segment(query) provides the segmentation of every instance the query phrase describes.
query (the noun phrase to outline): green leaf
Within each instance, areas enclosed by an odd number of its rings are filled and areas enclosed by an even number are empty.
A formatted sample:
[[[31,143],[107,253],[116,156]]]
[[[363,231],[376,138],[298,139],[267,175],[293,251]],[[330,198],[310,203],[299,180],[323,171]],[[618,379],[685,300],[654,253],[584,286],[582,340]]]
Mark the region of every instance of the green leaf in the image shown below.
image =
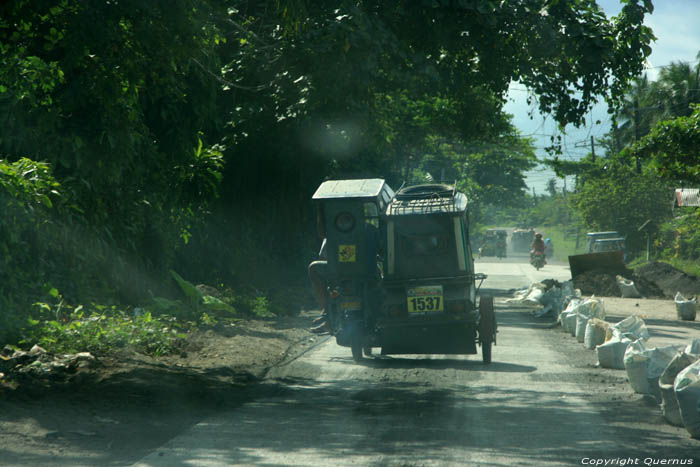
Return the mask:
[[[202,303],[203,299],[203,294],[192,284],[181,277],[178,273],[173,270],[169,270],[172,276],[178,284],[183,292],[193,303],[198,304]]]
[[[231,313],[235,313],[235,309],[233,307],[217,298],[209,295],[203,295],[203,305],[208,309],[216,311],[225,311]]]

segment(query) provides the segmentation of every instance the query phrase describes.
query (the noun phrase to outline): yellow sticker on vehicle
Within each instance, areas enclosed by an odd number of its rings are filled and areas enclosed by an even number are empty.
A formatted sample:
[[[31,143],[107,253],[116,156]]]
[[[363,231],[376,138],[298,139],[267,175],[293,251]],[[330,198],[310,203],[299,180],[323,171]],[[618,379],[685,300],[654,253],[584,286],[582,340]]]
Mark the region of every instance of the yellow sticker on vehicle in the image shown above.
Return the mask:
[[[338,245],[338,262],[356,262],[356,245]]]
[[[409,314],[410,313],[440,312],[444,310],[443,291],[441,286],[422,286],[407,289],[407,302]]]

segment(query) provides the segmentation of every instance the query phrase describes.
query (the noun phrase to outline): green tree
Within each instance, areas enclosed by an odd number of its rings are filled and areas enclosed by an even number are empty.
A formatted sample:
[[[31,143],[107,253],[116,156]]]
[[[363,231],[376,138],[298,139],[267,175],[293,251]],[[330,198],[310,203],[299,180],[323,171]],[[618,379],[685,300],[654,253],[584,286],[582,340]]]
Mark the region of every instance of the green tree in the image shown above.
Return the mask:
[[[670,120],[662,121],[655,126],[651,133],[630,149],[626,154],[635,157],[644,157],[650,160],[651,169],[656,170],[659,175],[670,181],[689,182],[695,186],[700,182],[700,106],[695,106],[693,113],[687,117],[680,117]]]
[[[160,271],[172,263],[175,252],[202,213],[206,202],[216,194],[222,162],[219,147],[203,147],[201,141],[218,141],[216,129],[222,125],[216,103],[219,83],[206,72],[219,64],[215,51],[219,35],[210,18],[216,11],[212,1],[188,0],[143,2],[135,1],[86,3],[74,0],[17,1],[0,4],[0,153],[11,162],[24,157],[48,163],[75,205],[70,218],[62,219],[65,228],[75,230],[64,247],[83,262],[93,261],[101,266],[103,282],[119,289],[134,267]],[[85,242],[102,245],[93,249],[84,249]],[[65,270],[80,270],[75,265]]]
[[[639,251],[645,244],[645,234],[638,231],[639,226],[651,218],[658,225],[671,216],[670,202],[672,193],[663,180],[647,169],[643,174],[637,174],[635,168],[617,160],[599,161],[600,166],[597,177],[588,177],[586,183],[570,196],[571,202],[585,225],[594,230],[601,231],[617,230],[626,236],[628,249],[632,252]]]

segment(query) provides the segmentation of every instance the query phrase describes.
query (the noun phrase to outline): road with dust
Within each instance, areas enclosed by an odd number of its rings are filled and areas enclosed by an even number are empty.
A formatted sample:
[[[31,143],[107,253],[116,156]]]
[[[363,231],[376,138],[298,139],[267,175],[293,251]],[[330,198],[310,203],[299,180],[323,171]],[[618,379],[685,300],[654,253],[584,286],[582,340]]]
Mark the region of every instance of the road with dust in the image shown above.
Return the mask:
[[[337,346],[332,338],[325,339],[302,356],[272,370],[259,389],[259,397],[237,409],[203,421],[134,464],[140,466],[309,465],[508,465],[595,465],[596,461],[634,459],[639,466],[650,460],[697,459],[698,443],[688,439],[684,431],[666,426],[658,420],[657,408],[641,400],[628,389],[623,372],[604,371],[594,366],[595,358],[581,349],[580,345],[526,309],[505,304],[503,295],[495,301],[499,332],[491,366],[482,364],[480,355],[449,357],[439,355],[375,357],[358,364],[352,360],[349,349]],[[537,272],[523,258],[477,259],[476,270],[490,275],[482,288],[496,292],[521,287],[545,278],[566,280],[570,274],[564,265],[549,265]]]

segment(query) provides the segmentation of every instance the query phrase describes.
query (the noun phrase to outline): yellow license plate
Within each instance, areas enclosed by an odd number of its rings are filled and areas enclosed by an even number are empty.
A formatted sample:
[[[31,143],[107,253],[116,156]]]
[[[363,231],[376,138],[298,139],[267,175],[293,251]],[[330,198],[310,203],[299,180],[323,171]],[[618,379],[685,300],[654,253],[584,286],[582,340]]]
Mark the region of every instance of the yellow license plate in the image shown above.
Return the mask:
[[[409,314],[410,313],[440,312],[444,310],[443,295],[442,286],[421,286],[407,289],[407,302]]]
[[[350,301],[346,302],[341,302],[340,305],[341,310],[350,311],[361,310],[361,302],[359,301]]]

